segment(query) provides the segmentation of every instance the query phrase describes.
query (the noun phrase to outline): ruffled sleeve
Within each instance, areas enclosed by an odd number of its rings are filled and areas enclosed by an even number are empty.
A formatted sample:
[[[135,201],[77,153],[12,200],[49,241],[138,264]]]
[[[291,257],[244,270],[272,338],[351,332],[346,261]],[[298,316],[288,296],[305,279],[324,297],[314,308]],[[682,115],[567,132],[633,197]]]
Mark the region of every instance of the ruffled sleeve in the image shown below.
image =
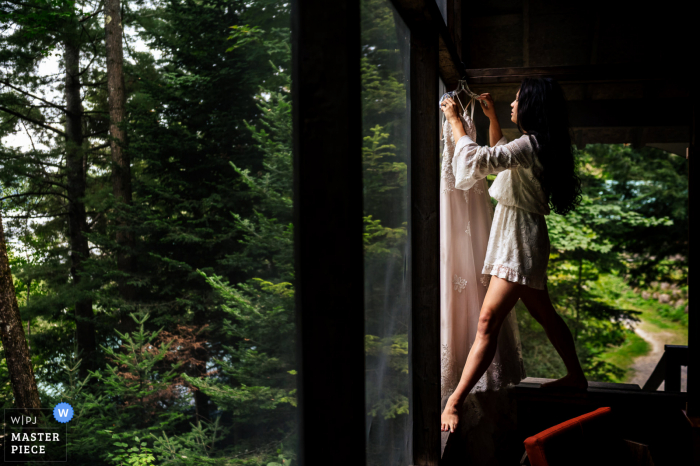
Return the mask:
[[[494,147],[480,146],[467,136],[462,136],[457,143],[452,161],[452,166],[455,179],[455,188],[463,190],[468,190],[478,181],[490,174],[496,174],[503,171],[520,167],[528,168],[532,165],[534,154],[527,135],[508,143],[503,136]]]

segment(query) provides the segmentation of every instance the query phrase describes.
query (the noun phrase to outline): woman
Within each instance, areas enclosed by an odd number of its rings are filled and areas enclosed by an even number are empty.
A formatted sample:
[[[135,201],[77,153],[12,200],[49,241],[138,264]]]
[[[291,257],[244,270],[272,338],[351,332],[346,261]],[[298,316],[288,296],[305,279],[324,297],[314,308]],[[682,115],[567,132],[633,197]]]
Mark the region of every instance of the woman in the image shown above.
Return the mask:
[[[496,351],[497,338],[502,324],[518,300],[522,299],[529,312],[544,328],[549,339],[563,360],[568,372],[564,378],[542,385],[547,388],[587,389],[587,381],[577,357],[571,332],[553,307],[546,288],[546,271],[549,254],[549,240],[544,216],[550,213],[550,208],[561,215],[573,210],[580,200],[580,181],[576,175],[565,102],[561,88],[553,79],[525,78],[512,104],[511,121],[516,123],[523,136],[509,143],[504,138],[496,116],[494,102],[489,94],[481,94],[482,109],[490,121],[489,137],[491,146],[479,146],[465,134],[454,99],[449,98],[442,102],[441,108],[450,124],[456,144],[452,165],[456,188],[466,190],[490,174],[499,174],[489,190],[490,195],[498,200],[482,272],[490,281],[480,314],[476,338],[470,350],[459,384],[448,400],[441,419],[442,431],[454,432],[459,421],[458,410],[466,397],[490,365]]]

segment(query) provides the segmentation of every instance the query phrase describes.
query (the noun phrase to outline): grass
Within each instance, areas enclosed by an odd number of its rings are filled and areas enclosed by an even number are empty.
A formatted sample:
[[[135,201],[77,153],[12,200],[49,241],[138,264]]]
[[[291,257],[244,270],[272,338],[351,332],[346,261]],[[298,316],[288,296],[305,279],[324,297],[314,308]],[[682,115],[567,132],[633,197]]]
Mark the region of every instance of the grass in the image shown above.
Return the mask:
[[[687,345],[688,339],[687,317],[684,312],[675,310],[670,306],[658,303],[655,299],[646,300],[634,293],[621,277],[612,274],[608,275],[601,275],[599,279],[593,286],[600,298],[612,306],[641,312],[637,317],[642,321],[636,325],[646,332],[651,333],[663,333],[663,341],[667,344]],[[630,331],[625,342],[621,346],[611,348],[598,358],[616,365],[627,372],[621,382],[628,380],[634,374],[629,369],[636,357],[643,356],[652,350],[651,345],[636,334]]]
[[[682,323],[663,318],[657,314],[653,310],[638,308],[642,313],[639,317],[642,321],[640,325],[643,330],[653,333],[663,333],[667,334],[665,344],[688,345],[688,327]]]
[[[662,304],[654,299],[650,299],[646,300],[632,290],[621,277],[613,274],[602,274],[599,278],[593,285],[594,290],[600,297],[604,301],[619,308],[630,309],[647,312],[646,317],[654,320],[658,326],[665,328],[685,328],[687,332],[687,316],[683,309],[677,309],[667,304]]]
[[[646,355],[652,348],[650,344],[635,333],[631,331],[627,335],[625,343],[599,356],[599,359],[612,364],[625,370],[625,375],[620,379],[614,381],[619,383],[627,381],[633,374],[629,368],[637,357]]]

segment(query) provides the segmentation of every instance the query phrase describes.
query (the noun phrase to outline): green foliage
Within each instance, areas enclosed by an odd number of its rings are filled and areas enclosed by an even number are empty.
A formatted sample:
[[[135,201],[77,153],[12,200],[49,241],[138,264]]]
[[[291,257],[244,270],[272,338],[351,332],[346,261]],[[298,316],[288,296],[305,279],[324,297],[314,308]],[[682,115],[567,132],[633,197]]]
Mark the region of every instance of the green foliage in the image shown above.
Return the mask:
[[[650,287],[650,291],[643,291],[638,288],[633,289],[618,275],[607,275],[601,277],[598,283],[593,284],[594,291],[601,295],[605,295],[610,302],[623,303],[633,309],[645,309],[647,313],[658,317],[660,319],[655,324],[665,328],[665,324],[661,321],[667,321],[674,325],[687,328],[688,318],[686,311],[688,292],[687,286],[683,287],[675,287],[666,283],[655,283],[657,289],[660,293],[657,298],[657,292],[652,293],[655,287]],[[671,296],[670,303],[663,299],[663,293]],[[675,297],[680,298],[675,303],[671,300]],[[680,306],[676,305],[679,300]]]
[[[160,332],[145,330],[148,314],[140,318],[132,316],[139,329],[131,335],[121,335],[124,343],[120,351],[107,350],[114,365],[107,365],[105,376],[101,371],[93,372],[85,379],[78,379],[77,374],[81,362],[74,353],[70,355],[70,363],[64,364],[64,377],[63,389],[55,395],[46,394],[45,404],[51,406],[61,401],[67,401],[75,408],[75,414],[69,425],[68,446],[72,464],[89,464],[98,457],[111,464],[151,464],[154,460],[152,451],[144,440],[152,433],[165,429],[171,431],[183,417],[172,394],[173,368],[165,368],[161,363],[169,350],[166,345],[153,345]]]
[[[646,224],[629,224],[624,228],[612,228],[606,232],[615,246],[615,252],[624,253],[629,265],[628,278],[634,285],[647,285],[654,281],[672,282],[684,286],[686,279],[688,245],[687,241],[688,219],[687,203],[688,189],[688,163],[684,158],[650,147],[634,149],[628,145],[588,145],[579,155],[581,162],[581,172],[585,192],[592,198],[598,199],[598,203],[607,206],[618,206],[623,213],[635,213],[646,219],[659,219],[658,223]]]
[[[195,425],[190,423],[191,431],[187,434],[176,437],[170,437],[164,432],[159,436],[151,435],[154,440],[154,449],[159,455],[160,464],[167,465],[224,464],[228,464],[213,455],[216,442],[222,440],[222,434],[226,431],[220,427],[220,417],[212,423],[202,425],[200,421]]]
[[[387,366],[396,374],[409,375],[408,346],[407,334],[398,334],[382,338],[372,335],[365,335],[365,352],[370,365],[378,364],[379,360],[388,362]],[[384,386],[382,395],[374,393],[377,388],[367,387],[376,400],[371,406],[368,414],[372,416],[381,416],[385,419],[393,419],[400,415],[409,413],[408,397],[404,394],[403,377],[389,377],[389,383]]]
[[[620,304],[618,291],[610,287],[608,276],[619,275],[634,284],[646,284],[638,293],[646,302],[641,307],[656,306],[660,315],[682,320],[684,316],[682,287],[677,284],[686,281],[687,242],[668,243],[668,238],[659,238],[674,232],[677,225],[687,224],[687,211],[679,200],[688,184],[681,180],[686,161],[655,149],[634,150],[623,145],[590,145],[578,153],[584,194],[581,206],[566,216],[551,214],[547,220],[552,250],[548,272],[550,296],[574,333],[580,359],[588,376],[593,380],[608,381],[622,381],[625,371],[601,355],[611,348],[623,345],[630,336],[627,324],[638,320],[638,307]],[[542,332],[523,308],[519,315],[525,363],[529,375],[545,377],[561,377],[565,370],[552,351],[542,351],[552,347],[544,341]],[[650,277],[664,277],[674,281],[661,290],[659,282],[646,282]],[[657,305],[648,301],[655,292],[654,302],[660,294],[667,294]],[[674,254],[670,258],[660,254]]]
[[[96,373],[96,379],[101,385],[105,394],[114,398],[118,397],[124,405],[124,409],[137,411],[141,423],[148,422],[160,411],[159,407],[164,397],[162,393],[171,389],[172,382],[181,363],[174,364],[166,373],[156,369],[165,358],[171,345],[162,343],[156,347],[154,342],[162,330],[149,332],[145,331],[144,325],[150,314],[145,314],[140,320],[132,314],[132,317],[138,326],[138,330],[131,334],[127,333],[123,334],[115,330],[122,343],[119,351],[109,347],[103,348],[108,359],[115,363],[106,365],[106,375]]]
[[[67,0],[34,0],[23,2],[4,2],[0,10],[0,24],[11,24],[19,28],[26,39],[35,39],[55,32],[57,23],[68,20],[72,17],[83,13],[82,8],[73,1]],[[56,43],[47,45],[41,53],[45,55],[56,48]]]
[[[152,454],[152,449],[148,448],[147,443],[142,441],[137,436],[132,439],[135,445],[130,447],[129,444],[122,441],[114,442],[114,446],[118,448],[112,453],[108,453],[107,456],[109,463],[121,466],[125,465],[144,466],[153,466],[156,457]],[[120,439],[119,435],[115,434],[111,437],[115,439]]]
[[[233,287],[222,281],[220,277],[214,276],[205,278],[221,295],[224,301],[222,307],[230,317],[223,322],[222,332],[234,339],[238,339],[238,345],[225,347],[227,358],[216,361],[220,368],[220,378],[201,380],[184,375],[184,379],[208,395],[221,408],[234,414],[234,423],[265,424],[280,414],[274,411],[280,405],[296,406],[293,371],[293,360],[289,354],[283,357],[284,349],[293,345],[293,291],[289,282],[276,284],[256,279],[257,285],[243,284]],[[281,355],[272,358],[269,353]]]
[[[293,327],[292,172],[290,5],[270,0],[181,2],[173,0],[123,2],[123,21],[151,50],[137,53],[127,37],[125,52],[128,150],[132,166],[133,204],[115,203],[110,179],[111,153],[105,148],[107,107],[104,33],[100,3],[43,1],[0,6],[0,22],[17,28],[1,37],[3,62],[14,72],[6,77],[15,88],[2,87],[0,106],[62,130],[62,113],[57,108],[43,105],[14,88],[33,92],[56,91],[59,106],[64,76],[41,76],[39,66],[51,47],[61,54],[65,38],[73,40],[87,65],[81,77],[85,128],[87,233],[92,249],[80,287],[71,281],[67,239],[65,143],[50,129],[0,110],[0,137],[21,130],[32,137],[33,148],[0,147],[0,181],[5,199],[3,207],[15,258],[13,265],[23,318],[32,322],[32,356],[45,405],[68,400],[77,410],[69,429],[71,464],[264,464],[289,461],[294,455],[284,444],[294,445],[296,395]],[[99,370],[79,381],[80,356],[69,350],[75,343],[74,302],[87,298],[92,299],[100,354]],[[133,274],[117,271],[117,231],[129,232],[135,238]],[[134,295],[127,298],[116,284],[123,279],[135,289]]]
[[[283,453],[283,449],[281,448],[277,450],[278,456],[278,461],[272,462],[267,464],[267,466],[292,466],[293,462],[293,461],[287,454]]]

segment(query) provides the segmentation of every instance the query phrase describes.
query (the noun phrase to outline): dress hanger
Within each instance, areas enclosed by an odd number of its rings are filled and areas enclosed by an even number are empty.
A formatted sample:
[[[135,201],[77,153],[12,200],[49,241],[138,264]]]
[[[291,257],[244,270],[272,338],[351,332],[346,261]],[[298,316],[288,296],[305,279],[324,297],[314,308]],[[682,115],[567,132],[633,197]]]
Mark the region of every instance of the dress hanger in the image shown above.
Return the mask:
[[[481,99],[480,96],[469,89],[466,79],[466,75],[458,81],[458,85],[457,89],[446,94],[451,96],[457,99],[461,106],[463,110],[464,115],[471,104],[471,118],[473,121],[474,106],[475,108],[474,100],[480,101],[485,108],[489,108],[487,102]],[[470,99],[470,100],[466,107],[462,103],[461,99],[459,99],[459,94],[464,91]],[[442,130],[443,123],[444,114],[441,119],[442,124],[440,126],[440,139],[444,138],[443,137]]]
[[[467,95],[473,99],[477,100],[481,100],[479,95],[475,94],[474,92],[469,89],[466,79],[464,77],[458,81],[458,88],[454,91],[456,95],[462,91],[468,94]],[[482,103],[487,109],[488,107],[487,103],[482,101]]]

